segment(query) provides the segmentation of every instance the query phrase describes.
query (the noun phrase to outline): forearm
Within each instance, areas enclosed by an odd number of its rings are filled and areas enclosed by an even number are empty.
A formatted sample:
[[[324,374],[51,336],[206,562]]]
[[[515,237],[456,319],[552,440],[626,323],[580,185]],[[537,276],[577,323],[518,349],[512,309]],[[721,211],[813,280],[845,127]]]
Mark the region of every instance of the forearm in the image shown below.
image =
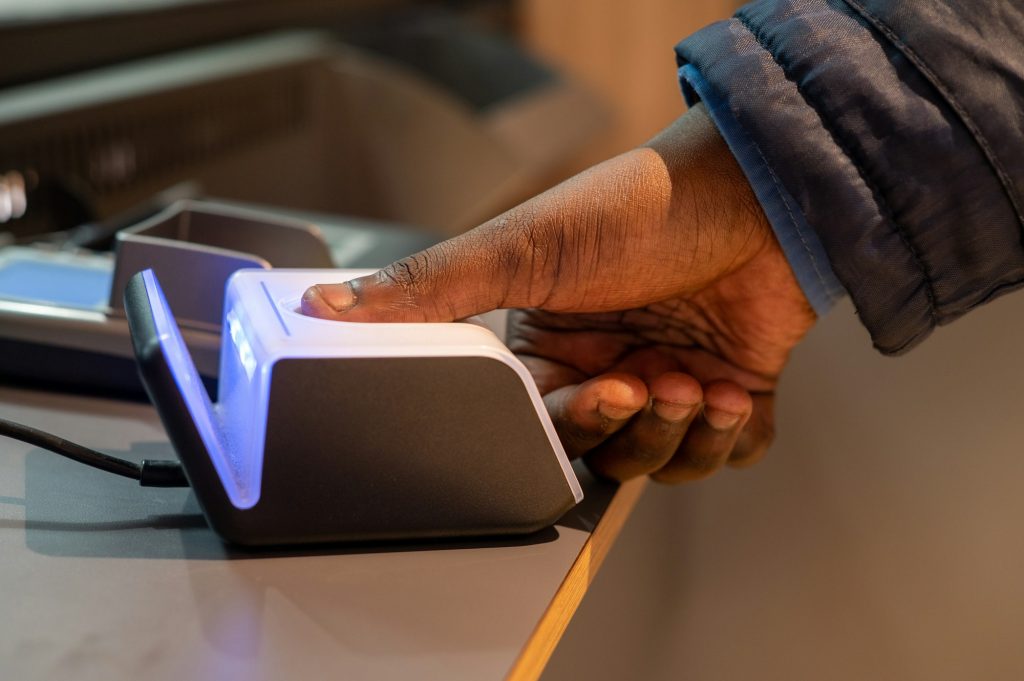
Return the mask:
[[[677,47],[688,98],[710,100],[723,130],[778,231],[805,237],[794,244],[812,261],[818,244],[854,301],[877,346],[887,353],[902,352],[926,336],[935,326],[953,320],[975,306],[1020,285],[1024,272],[1018,195],[1024,185],[1024,140],[1018,118],[1024,104],[1024,2],[943,3],[937,0],[891,4],[850,2],[842,6],[820,0],[761,0],[741,9],[736,19],[707,28]],[[832,296],[823,270],[824,298]]]

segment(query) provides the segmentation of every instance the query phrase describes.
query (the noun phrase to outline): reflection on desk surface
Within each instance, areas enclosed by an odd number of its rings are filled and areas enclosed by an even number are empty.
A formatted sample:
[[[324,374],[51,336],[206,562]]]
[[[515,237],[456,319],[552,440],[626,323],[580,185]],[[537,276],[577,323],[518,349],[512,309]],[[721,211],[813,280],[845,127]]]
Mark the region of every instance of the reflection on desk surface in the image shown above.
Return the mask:
[[[614,494],[615,486],[596,481],[578,467],[587,499],[552,529],[517,539],[352,545],[289,551],[237,551],[223,544],[207,526],[190,490],[140,488],[132,482],[77,465],[30,446],[0,441],[0,547],[0,577],[19,588],[3,590],[0,605],[9,615],[0,626],[0,661],[16,660],[7,678],[58,678],[75,668],[75,678],[229,678],[268,678],[321,676],[325,665],[344,672],[344,678],[498,678],[510,669]],[[0,413],[136,460],[173,456],[150,409],[143,405],[0,388]]]

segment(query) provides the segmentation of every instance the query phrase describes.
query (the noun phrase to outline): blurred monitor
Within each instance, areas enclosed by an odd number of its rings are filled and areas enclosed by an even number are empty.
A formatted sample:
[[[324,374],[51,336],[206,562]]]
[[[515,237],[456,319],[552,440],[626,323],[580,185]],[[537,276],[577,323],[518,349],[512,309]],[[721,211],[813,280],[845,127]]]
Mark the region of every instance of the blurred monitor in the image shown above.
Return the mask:
[[[122,62],[129,59],[197,46],[281,28],[333,28],[355,19],[418,3],[407,0],[0,0],[0,86],[29,82],[42,78]]]

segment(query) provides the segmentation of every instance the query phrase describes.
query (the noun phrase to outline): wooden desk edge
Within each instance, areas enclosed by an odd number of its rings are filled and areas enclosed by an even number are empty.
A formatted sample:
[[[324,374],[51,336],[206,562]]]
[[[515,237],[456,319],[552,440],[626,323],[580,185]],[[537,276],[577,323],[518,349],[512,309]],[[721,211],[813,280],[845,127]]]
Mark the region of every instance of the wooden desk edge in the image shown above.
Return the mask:
[[[649,480],[644,476],[621,484],[610,504],[582,548],[578,556],[506,678],[506,681],[536,681],[540,676],[607,554],[620,532]]]

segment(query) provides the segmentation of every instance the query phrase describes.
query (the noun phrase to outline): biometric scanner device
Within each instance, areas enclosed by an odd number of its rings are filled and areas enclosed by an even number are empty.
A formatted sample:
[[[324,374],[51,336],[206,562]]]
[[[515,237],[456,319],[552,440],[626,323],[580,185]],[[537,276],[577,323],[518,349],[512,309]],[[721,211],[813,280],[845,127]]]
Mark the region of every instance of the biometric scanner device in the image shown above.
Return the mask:
[[[527,369],[490,330],[471,323],[419,324],[346,323],[305,317],[297,310],[302,292],[313,283],[345,281],[372,271],[334,270],[242,270],[231,276],[226,291],[218,400],[209,400],[153,271],[139,272],[127,285],[125,306],[139,371],[210,525],[228,542],[252,545],[529,533],[550,525],[582,498],[583,494]]]

